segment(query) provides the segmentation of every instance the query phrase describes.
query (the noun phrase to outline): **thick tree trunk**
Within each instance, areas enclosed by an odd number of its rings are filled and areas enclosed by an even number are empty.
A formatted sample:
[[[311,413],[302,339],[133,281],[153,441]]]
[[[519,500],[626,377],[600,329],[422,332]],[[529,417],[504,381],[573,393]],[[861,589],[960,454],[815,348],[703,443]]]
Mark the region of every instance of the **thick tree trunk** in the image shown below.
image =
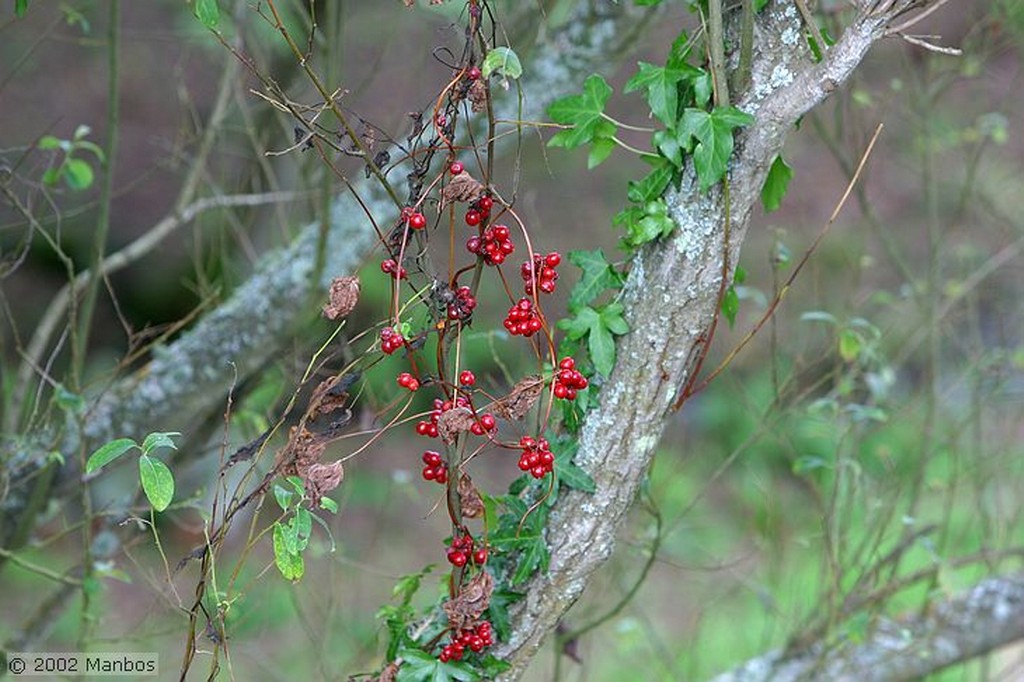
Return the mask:
[[[526,585],[526,597],[514,608],[512,638],[501,644],[495,654],[513,665],[501,678],[506,682],[520,678],[542,643],[587,586],[592,574],[607,561],[613,551],[616,532],[633,502],[680,389],[685,385],[718,308],[726,247],[730,281],[751,214],[769,168],[794,123],[846,80],[874,43],[883,37],[888,23],[917,2],[874,3],[885,7],[865,7],[819,64],[811,60],[799,12],[791,1],[772,2],[756,19],[752,77],[747,91],[741,94],[737,105],[757,118],[738,137],[726,194],[721,185],[702,195],[692,167],[685,172],[681,188],[670,188],[665,195],[678,230],[668,239],[645,248],[634,259],[622,300],[631,332],[618,340],[616,367],[601,391],[600,405],[587,415],[576,462],[593,477],[597,489],[594,495],[573,491],[560,497],[550,517],[548,539],[551,555],[549,568]],[[730,219],[728,246],[724,243],[726,215]]]

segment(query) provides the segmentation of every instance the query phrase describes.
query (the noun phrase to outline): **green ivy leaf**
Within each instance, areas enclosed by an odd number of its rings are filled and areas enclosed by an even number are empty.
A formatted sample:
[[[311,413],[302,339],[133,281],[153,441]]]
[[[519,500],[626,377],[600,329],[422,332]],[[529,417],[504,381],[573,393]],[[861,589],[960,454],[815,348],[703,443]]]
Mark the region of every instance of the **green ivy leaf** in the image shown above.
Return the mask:
[[[671,128],[667,130],[659,130],[654,133],[652,137],[652,144],[660,153],[664,157],[669,160],[676,169],[681,169],[683,164],[683,149],[679,143],[677,133]]]
[[[137,443],[133,440],[128,438],[119,438],[111,441],[105,444],[92,453],[88,459],[86,465],[86,474],[89,474],[101,468],[122,455],[130,449],[138,447]]]
[[[272,488],[275,500],[281,509],[286,512],[290,509],[294,493],[290,491],[278,484],[274,484],[273,489]]]
[[[652,170],[640,181],[629,181],[627,198],[632,202],[642,204],[661,197],[672,178],[674,173],[674,167],[668,162],[663,160],[658,162]]]
[[[863,347],[863,337],[855,330],[847,328],[842,330],[839,335],[838,345],[840,355],[844,361],[849,363],[855,361],[860,354]]]
[[[721,306],[721,310],[727,319],[731,329],[734,325],[736,316],[739,309],[739,295],[735,286],[742,284],[746,278],[746,270],[738,265],[734,274],[733,282],[726,291],[723,297]]]
[[[564,97],[550,104],[547,111],[549,117],[556,123],[574,126],[569,129],[560,131],[548,142],[549,146],[556,147],[573,148],[600,138],[610,138],[615,134],[616,126],[602,116],[606,102],[612,93],[612,89],[601,75],[593,74],[585,80],[583,94]]]
[[[628,333],[628,326],[622,316],[622,304],[613,303],[604,307],[600,312],[589,306],[582,306],[574,316],[560,320],[558,326],[565,331],[570,339],[576,340],[586,337],[589,354],[596,371],[603,376],[609,376],[615,362],[615,352],[614,335]]]
[[[523,71],[520,60],[514,51],[508,47],[496,47],[488,52],[483,61],[481,67],[482,76],[486,78],[495,73],[509,78],[516,79],[521,78]]]
[[[588,170],[596,167],[605,161],[614,149],[616,145],[614,141],[609,137],[601,137],[593,140],[588,157]]]
[[[787,190],[789,183],[793,176],[793,170],[786,162],[782,156],[778,155],[773,162],[762,189],[761,196],[762,203],[766,212],[772,212],[778,209]]]
[[[680,144],[689,149],[692,140],[696,140],[696,144],[693,148],[694,165],[700,182],[700,190],[705,191],[722,179],[726,172],[729,159],[733,150],[733,130],[738,127],[752,123],[753,117],[733,107],[717,107],[711,113],[699,109],[689,108],[684,112],[679,129]]]
[[[652,112],[665,126],[673,127],[678,119],[678,103],[679,85],[700,75],[700,70],[677,59],[670,59],[669,64],[664,67],[660,67],[644,62],[638,62],[639,71],[625,84],[624,92],[628,93],[640,89],[645,90],[645,98]]]
[[[195,12],[197,17],[204,26],[209,29],[215,29],[219,22],[220,14],[217,0],[195,0]]]
[[[593,493],[597,490],[595,483],[590,475],[572,461],[578,449],[578,443],[564,438],[553,442],[553,452],[555,456],[554,470],[557,477],[557,484],[564,485],[589,493]]]
[[[45,135],[40,138],[37,144],[37,148],[41,150],[54,150],[61,147],[61,140],[52,135]]]
[[[29,2],[29,0],[15,0],[15,13],[18,18],[23,17],[27,11]]]
[[[75,158],[69,158],[65,160],[63,176],[67,184],[71,189],[79,191],[87,189],[93,184],[94,178],[94,173],[92,168],[86,161]]]
[[[176,445],[171,438],[181,436],[180,432],[155,432],[147,435],[142,445],[142,450],[144,454],[148,454],[157,448],[164,447],[176,450]]]
[[[404,661],[396,677],[396,682],[448,682],[455,680],[462,682],[473,682],[480,678],[470,665],[466,662],[455,662],[451,661],[443,663],[435,657],[421,650],[407,647],[399,650],[398,654]]]
[[[600,325],[600,316],[598,312],[589,306],[582,306],[573,317],[564,318],[558,322],[558,327],[566,331],[567,335],[570,339],[576,340],[581,339],[587,335],[594,326]]]
[[[174,491],[174,480],[170,469],[159,459],[144,454],[139,457],[139,473],[141,485],[146,496],[155,511],[162,512],[168,507],[173,499]]]
[[[570,292],[568,306],[569,311],[575,311],[595,300],[605,289],[613,289],[622,287],[622,277],[607,260],[601,248],[590,251],[579,250],[571,251],[568,255],[569,262],[581,269],[581,277]]]

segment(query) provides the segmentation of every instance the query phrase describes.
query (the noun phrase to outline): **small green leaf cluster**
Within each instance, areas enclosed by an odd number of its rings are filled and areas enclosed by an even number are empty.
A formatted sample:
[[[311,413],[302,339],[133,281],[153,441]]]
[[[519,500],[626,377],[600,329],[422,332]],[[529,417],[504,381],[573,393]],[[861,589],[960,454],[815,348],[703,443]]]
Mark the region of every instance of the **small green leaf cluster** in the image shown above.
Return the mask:
[[[212,30],[216,28],[219,22],[220,16],[220,12],[217,0],[194,0],[193,5],[193,10],[196,16],[205,27]]]
[[[53,187],[63,181],[71,190],[82,191],[92,186],[95,176],[92,165],[80,156],[79,152],[87,151],[96,156],[100,163],[104,162],[104,154],[101,148],[94,143],[84,139],[92,132],[88,125],[78,125],[71,140],[63,140],[51,135],[42,136],[36,147],[41,150],[59,150],[64,154],[59,165],[46,169],[42,178],[44,184]]]
[[[287,580],[296,582],[304,576],[304,562],[302,554],[306,549],[312,534],[312,524],[315,519],[330,536],[330,530],[324,522],[303,505],[307,500],[304,483],[300,477],[290,476],[285,479],[291,489],[276,483],[273,488],[274,497],[282,512],[282,517],[273,524],[273,545],[275,564],[282,576]],[[320,503],[321,508],[335,514],[338,508],[336,503],[328,497],[322,497]]]
[[[136,449],[141,452],[138,462],[140,483],[148,500],[155,511],[162,512],[169,506],[173,499],[175,485],[173,475],[166,464],[152,455],[153,450],[164,447],[176,450],[173,438],[182,434],[175,432],[156,432],[148,434],[141,445],[129,438],[121,438],[110,441],[100,447],[87,458],[85,471],[87,475],[96,472],[131,450]]]

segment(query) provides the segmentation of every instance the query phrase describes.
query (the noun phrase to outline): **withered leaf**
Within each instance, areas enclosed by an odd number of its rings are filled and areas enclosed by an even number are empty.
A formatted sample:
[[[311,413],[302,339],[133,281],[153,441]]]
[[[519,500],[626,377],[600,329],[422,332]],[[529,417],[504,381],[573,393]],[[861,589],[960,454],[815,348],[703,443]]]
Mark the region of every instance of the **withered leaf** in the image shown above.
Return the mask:
[[[484,186],[465,170],[452,178],[442,191],[443,204],[455,202],[473,202],[480,198],[484,190]]]
[[[303,477],[307,494],[309,494],[314,507],[319,506],[322,496],[338,487],[344,478],[344,469],[341,460],[327,464],[315,463],[310,466]]]
[[[506,396],[496,401],[492,407],[494,413],[503,418],[513,421],[521,420],[538,400],[543,390],[544,380],[538,375],[530,375],[517,382]]]
[[[468,98],[471,104],[471,108],[474,113],[478,113],[486,110],[487,106],[487,93],[486,86],[482,78],[473,82],[468,91]]]
[[[347,317],[355,307],[358,301],[360,290],[360,282],[358,276],[344,276],[335,278],[331,283],[329,295],[329,302],[324,306],[323,311],[324,316],[331,320]]]
[[[494,587],[494,579],[488,571],[480,571],[463,588],[456,597],[444,603],[442,607],[448,618],[449,624],[455,631],[460,631],[475,623],[488,607]]]
[[[438,434],[442,441],[447,444],[454,443],[459,433],[470,430],[475,421],[470,409],[465,407],[457,407],[444,412],[439,417],[437,421]]]
[[[457,491],[460,498],[460,504],[463,516],[467,518],[479,518],[483,516],[485,512],[484,504],[479,493],[473,484],[469,474],[462,473],[457,486]]]

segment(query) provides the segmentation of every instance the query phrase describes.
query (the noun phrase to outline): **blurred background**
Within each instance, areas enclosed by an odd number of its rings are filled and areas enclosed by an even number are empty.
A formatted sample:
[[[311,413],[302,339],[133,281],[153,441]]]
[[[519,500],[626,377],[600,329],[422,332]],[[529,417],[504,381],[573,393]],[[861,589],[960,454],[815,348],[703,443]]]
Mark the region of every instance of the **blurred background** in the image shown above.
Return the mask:
[[[624,605],[578,641],[556,672],[564,680],[702,680],[823,624],[822,614],[857,586],[866,597],[833,625],[842,637],[863,637],[874,615],[920,610],[930,596],[956,593],[986,575],[1020,568],[1024,469],[1024,224],[1021,48],[1024,43],[1024,5],[1013,0],[952,1],[914,29],[963,52],[943,55],[894,38],[879,43],[850,82],[792,132],[785,155],[795,174],[779,211],[756,215],[739,264],[746,271],[735,325],[721,324],[704,371],[714,368],[757,322],[836,205],[876,125],[885,126],[861,183],[769,323],[709,387],[687,403],[668,428],[641,502],[619,537],[619,550],[571,613],[567,627],[575,630]],[[302,226],[327,220],[329,200],[343,186],[314,153],[265,154],[293,146],[292,122],[258,96],[259,82],[179,1],[121,2],[120,116],[107,249],[111,253],[146,234],[170,214],[198,157],[200,196],[291,192],[289,200],[203,212],[145,257],[109,277],[101,288],[81,382],[92,389],[146,365],[150,342],[167,342],[243,283],[263,254],[288,242]],[[22,18],[0,9],[0,238],[4,419],[8,439],[34,423],[15,400],[16,377],[29,339],[69,274],[90,264],[103,205],[99,158],[88,143],[102,145],[108,134],[108,2],[34,2]],[[437,489],[419,478],[421,443],[396,431],[348,463],[328,533],[315,529],[302,582],[289,585],[276,573],[268,537],[245,556],[247,528],[240,526],[220,559],[224,575],[237,570],[228,614],[230,671],[236,679],[342,679],[380,666],[385,630],[373,614],[390,599],[396,579],[434,563],[417,600],[429,604],[443,588],[446,517],[437,511]],[[176,471],[177,505],[159,517],[160,552],[146,528],[103,566],[86,626],[76,591],[60,617],[46,623],[37,650],[73,649],[87,626],[95,650],[159,651],[163,671],[175,671],[183,654],[194,579],[187,568],[166,578],[180,558],[203,541],[203,521],[222,436],[232,452],[276,421],[312,355],[334,329],[313,308],[285,351],[239,391],[227,436],[213,428]],[[401,3],[339,0],[322,16],[315,64],[351,112],[398,140],[407,134],[410,112],[428,108],[450,76],[446,53],[462,41],[461,3],[406,9]],[[589,173],[584,154],[543,147],[546,135],[527,130],[501,164],[519,164],[517,206],[541,251],[603,248],[611,260],[621,259],[611,219],[626,203],[626,183],[643,172],[643,163],[623,152]],[[72,514],[53,503],[24,549],[0,570],[0,641],[16,639],[56,583],[21,563],[63,571],[81,556]],[[297,101],[317,101],[286,45],[251,3],[238,3],[220,22],[226,44],[244,36],[244,53]],[[642,26],[628,53],[610,55],[601,71],[617,89],[609,108],[619,120],[646,124],[643,101],[620,93],[639,59],[661,64],[679,28],[698,24],[684,3],[670,3],[658,20]],[[482,306],[467,353],[483,387],[499,387],[531,366],[494,334],[506,309]],[[558,39],[569,2],[491,3],[527,64],[532,42]],[[362,270],[362,298],[345,331],[349,338],[383,320],[391,293],[376,251]],[[1021,679],[1024,650],[1010,649],[941,674],[941,680]],[[368,371],[355,417],[367,425],[389,401],[398,358]],[[476,469],[477,480],[499,492],[515,476],[514,462],[496,462]],[[553,679],[556,655],[551,646],[536,659],[530,680]],[[199,143],[219,97],[226,111],[206,152]],[[298,1],[278,3],[301,36],[309,9]],[[72,363],[67,348],[48,356],[47,374],[59,378]],[[62,149],[40,149],[45,135],[74,143],[75,166]],[[552,311],[562,309],[574,272],[565,265]],[[115,475],[96,484],[95,499],[133,480]],[[824,2],[822,24],[840,27],[843,7]],[[358,160],[340,159],[337,167],[354,179],[364,174]],[[342,439],[328,454],[342,457],[354,447]],[[206,674],[200,647],[194,677]]]

